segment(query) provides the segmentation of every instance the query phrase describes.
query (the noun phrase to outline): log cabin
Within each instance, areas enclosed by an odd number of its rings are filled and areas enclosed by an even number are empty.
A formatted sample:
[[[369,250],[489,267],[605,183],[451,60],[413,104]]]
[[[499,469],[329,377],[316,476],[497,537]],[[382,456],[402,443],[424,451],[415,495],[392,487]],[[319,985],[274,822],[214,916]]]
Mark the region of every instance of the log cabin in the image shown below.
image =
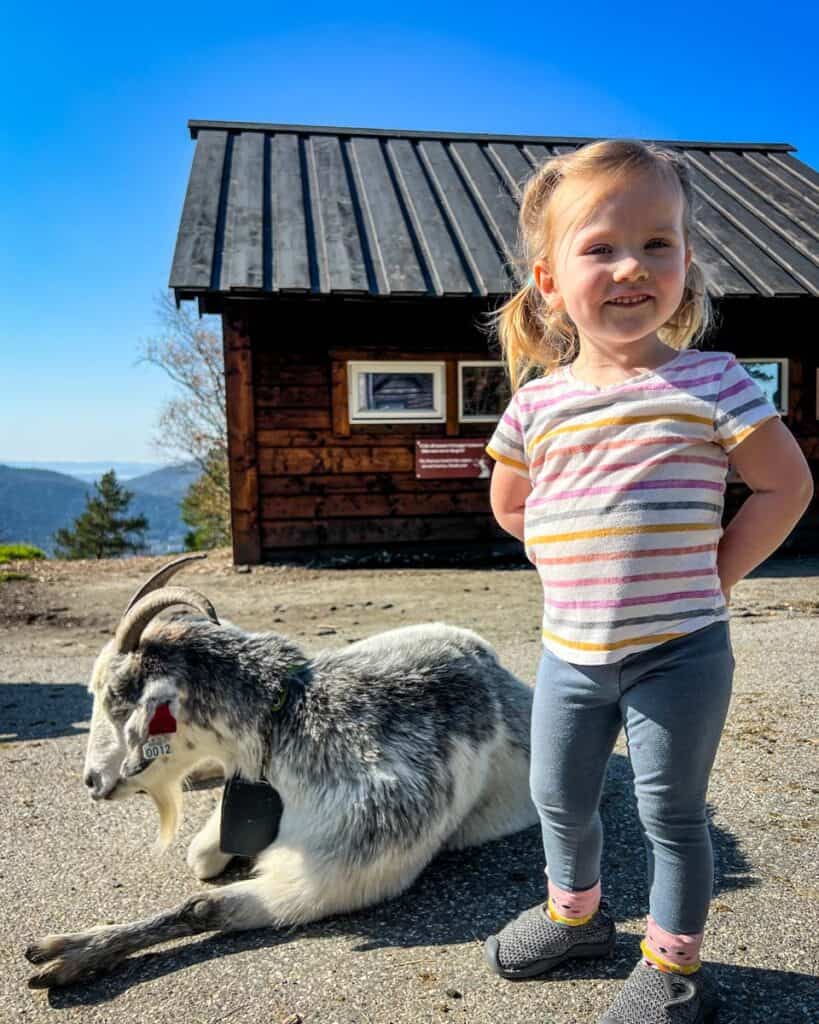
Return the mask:
[[[190,121],[195,147],[169,281],[177,302],[196,300],[202,313],[221,315],[225,363],[234,561],[245,564],[347,552],[362,558],[376,549],[449,558],[455,552],[489,557],[522,549],[495,525],[488,504],[489,461],[482,450],[509,396],[499,352],[487,328],[487,315],[515,286],[516,219],[522,183],[548,156],[573,150],[591,139],[470,134],[313,126]],[[802,447],[815,474],[819,471],[819,365],[815,335],[819,312],[819,175],[786,143],[664,142],[685,154],[696,191],[694,249],[707,277],[718,325],[701,347],[733,352],[769,394]],[[797,554],[819,553],[819,504],[816,500],[782,549]],[[728,477],[726,522],[750,492],[738,477]]]

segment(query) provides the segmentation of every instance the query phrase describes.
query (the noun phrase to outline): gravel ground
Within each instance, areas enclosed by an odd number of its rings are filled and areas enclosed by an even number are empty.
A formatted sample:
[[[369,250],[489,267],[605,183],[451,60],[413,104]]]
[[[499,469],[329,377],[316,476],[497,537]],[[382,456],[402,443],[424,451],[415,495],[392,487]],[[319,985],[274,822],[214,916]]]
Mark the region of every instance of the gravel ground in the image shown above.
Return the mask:
[[[594,1023],[635,962],[646,906],[645,867],[622,742],[612,759],[602,808],[606,833],[605,884],[620,933],[615,959],[559,970],[546,980],[513,984],[494,977],[482,964],[481,940],[514,914],[543,898],[542,852],[536,828],[468,852],[439,857],[410,891],[386,905],[281,934],[271,930],[177,942],[137,955],[108,977],[64,990],[30,991],[22,949],[36,936],[140,917],[182,901],[198,888],[183,862],[185,846],[211,808],[217,793],[206,786],[188,794],[186,827],[169,852],[158,859],[150,852],[157,820],[146,798],[100,807],[86,799],[80,777],[91,706],[85,686],[94,656],[139,580],[159,563],[136,558],[124,564],[50,563],[24,570],[32,578],[0,584],[0,759],[5,800],[0,846],[0,893],[4,925],[0,950],[0,1020],[123,1022],[280,1024],[294,1014],[306,1024],[384,1024],[427,1021]],[[816,775],[815,687],[819,662],[819,560],[772,562],[734,588],[731,631],[737,662],[734,700],[709,791],[718,878],[705,952],[727,1004],[720,1024],[819,1021],[817,988]],[[532,681],[538,657],[538,586],[533,571],[460,569],[345,570],[269,566],[238,575],[223,553],[186,571],[190,584],[208,594],[221,614],[249,628],[273,628],[301,641],[308,651],[335,646],[398,624],[440,619],[476,629],[494,643],[508,667]]]

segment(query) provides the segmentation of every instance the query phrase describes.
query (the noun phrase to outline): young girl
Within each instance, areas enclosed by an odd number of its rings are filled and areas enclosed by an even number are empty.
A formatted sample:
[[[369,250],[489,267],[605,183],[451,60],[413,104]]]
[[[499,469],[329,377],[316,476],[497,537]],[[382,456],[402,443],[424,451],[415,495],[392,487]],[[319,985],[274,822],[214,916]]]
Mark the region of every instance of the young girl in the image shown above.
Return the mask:
[[[676,153],[634,141],[602,141],[548,161],[528,180],[519,216],[529,282],[497,312],[499,333],[515,393],[486,450],[496,460],[491,487],[491,506],[500,526],[523,541],[544,587],[543,643],[533,707],[531,790],[541,821],[548,876],[548,902],[527,911],[486,941],[486,956],[494,971],[508,978],[532,977],[574,957],[610,955],[614,945],[614,923],[600,907],[602,831],[598,808],[606,765],[621,726],[625,729],[647,855],[650,910],[639,962],[600,1024],[687,1024],[714,1019],[715,998],[698,959],[713,881],[713,858],[705,812],[706,787],[728,707],[734,667],[726,609],[732,586],[783,542],[813,495],[810,471],[797,444],[757,385],[729,353],[689,348],[711,320],[703,275],[692,254],[692,192],[685,161]],[[728,455],[753,492],[723,534],[721,522]]]

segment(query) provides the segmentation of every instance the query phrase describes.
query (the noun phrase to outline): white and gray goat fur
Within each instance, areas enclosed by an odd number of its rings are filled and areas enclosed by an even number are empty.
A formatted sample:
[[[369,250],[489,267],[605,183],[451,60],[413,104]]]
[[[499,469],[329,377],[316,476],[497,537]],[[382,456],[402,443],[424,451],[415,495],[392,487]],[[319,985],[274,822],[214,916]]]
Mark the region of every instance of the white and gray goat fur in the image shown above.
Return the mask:
[[[183,781],[203,759],[219,759],[226,775],[268,780],[280,793],[284,807],[277,839],[258,855],[253,877],[193,896],[178,907],[145,920],[45,938],[26,949],[27,958],[42,967],[29,983],[36,987],[68,984],[108,969],[132,952],[171,939],[203,932],[290,926],[365,907],[403,892],[439,851],[479,844],[530,826],[538,820],[528,792],[531,690],[501,665],[492,647],[473,631],[437,623],[403,627],[310,658],[294,643],[275,633],[249,633],[219,622],[208,600],[194,591],[166,584],[191,555],[166,565],[134,595],[115,633],[96,659],[90,686],[94,702],[84,779],[95,800],[120,799],[141,791],[150,794],[159,810],[161,842],[169,843],[180,819]],[[220,851],[220,806],[188,848],[188,863],[199,880],[222,873],[232,857]],[[177,721],[177,731],[169,736],[170,753],[146,762],[142,753],[155,707],[166,701]],[[156,619],[160,611],[181,604],[198,614]]]

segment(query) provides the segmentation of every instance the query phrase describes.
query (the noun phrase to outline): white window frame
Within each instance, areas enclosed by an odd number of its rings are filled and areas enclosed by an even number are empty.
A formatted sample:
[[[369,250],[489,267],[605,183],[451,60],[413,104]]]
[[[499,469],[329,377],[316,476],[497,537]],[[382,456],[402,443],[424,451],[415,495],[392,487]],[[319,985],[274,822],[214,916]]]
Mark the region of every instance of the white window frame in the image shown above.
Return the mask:
[[[469,360],[469,361],[458,361],[458,404],[459,422],[471,423],[484,422],[496,423],[502,414],[503,410],[494,415],[465,415],[463,407],[463,378],[462,369],[468,367],[503,366],[503,360]]]
[[[744,359],[738,357],[737,360],[742,367],[746,363],[779,363],[781,366],[781,395],[784,408],[780,407],[777,411],[783,416],[788,414],[789,410],[789,360],[786,358],[768,358],[766,357],[754,358],[749,357]]]
[[[403,361],[353,360],[347,362],[349,423],[353,424],[360,423],[386,423],[403,422],[426,423],[446,423],[446,365],[444,361]],[[358,376],[362,373],[433,373],[433,413],[426,410],[363,410],[358,407]]]

